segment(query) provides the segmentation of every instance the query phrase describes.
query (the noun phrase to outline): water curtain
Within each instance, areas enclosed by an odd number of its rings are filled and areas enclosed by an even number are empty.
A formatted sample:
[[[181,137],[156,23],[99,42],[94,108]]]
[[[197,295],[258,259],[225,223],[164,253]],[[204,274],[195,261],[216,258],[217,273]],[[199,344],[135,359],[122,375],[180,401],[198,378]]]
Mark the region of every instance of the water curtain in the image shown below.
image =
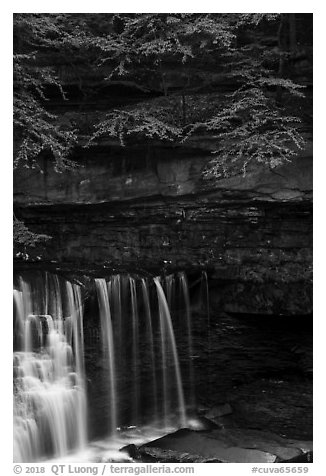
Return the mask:
[[[69,282],[60,283],[57,276],[47,275],[43,289],[33,288],[21,278],[18,288],[14,290],[15,324],[16,349],[14,353],[14,460],[25,462],[36,461],[45,456],[63,456],[73,449],[82,449],[87,443],[87,412],[83,355],[83,313],[80,287]]]
[[[188,282],[184,272],[163,277],[146,278],[127,274],[118,274],[94,280],[99,319],[97,326],[100,332],[101,347],[104,409],[101,419],[105,420],[106,434],[112,438],[126,425],[139,426],[150,423],[158,428],[174,429],[187,426],[187,410],[194,405],[194,384],[192,318]],[[84,359],[87,337],[84,333],[82,287],[46,272],[36,278],[20,278],[14,289],[15,328],[14,377],[14,459],[18,462],[36,461],[50,457],[60,457],[74,450],[82,450],[87,444],[87,409],[86,384],[88,377]],[[181,347],[183,354],[182,359],[178,358]],[[92,315],[87,315],[87,319],[94,319]],[[183,316],[180,321],[180,306]]]

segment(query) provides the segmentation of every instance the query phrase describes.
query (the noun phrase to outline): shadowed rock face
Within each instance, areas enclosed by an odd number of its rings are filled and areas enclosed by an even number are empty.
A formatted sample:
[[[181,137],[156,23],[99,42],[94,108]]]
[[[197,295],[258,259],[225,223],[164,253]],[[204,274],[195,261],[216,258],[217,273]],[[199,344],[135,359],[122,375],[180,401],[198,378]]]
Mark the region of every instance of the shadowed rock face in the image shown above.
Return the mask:
[[[182,269],[205,268],[209,270],[211,285],[217,289],[211,297],[218,308],[230,312],[238,312],[307,314],[312,310],[311,287],[311,268],[312,256],[311,243],[312,223],[311,202],[282,203],[258,202],[224,204],[211,200],[206,202],[187,197],[164,201],[159,197],[148,201],[97,205],[24,207],[17,213],[33,231],[47,234],[53,237],[46,247],[45,255],[46,259],[75,264],[137,267],[157,271],[164,266]]]
[[[212,200],[226,202],[249,200],[275,202],[299,202],[311,199],[312,193],[312,159],[311,141],[307,143],[307,147],[293,162],[273,170],[257,165],[248,168],[245,178],[240,170],[230,171],[230,177],[211,180],[204,180],[202,172],[212,158],[210,138],[205,140],[198,138],[192,142],[193,147],[176,148],[160,147],[145,148],[141,146],[130,147],[126,150],[118,147],[114,144],[104,144],[100,147],[89,149],[79,149],[73,159],[82,166],[70,172],[56,173],[47,161],[41,164],[42,169],[18,169],[14,175],[14,199],[17,206],[35,205],[92,204],[149,199],[156,196],[171,197],[195,196],[195,200],[200,199],[202,194],[209,195],[202,198],[205,202]]]

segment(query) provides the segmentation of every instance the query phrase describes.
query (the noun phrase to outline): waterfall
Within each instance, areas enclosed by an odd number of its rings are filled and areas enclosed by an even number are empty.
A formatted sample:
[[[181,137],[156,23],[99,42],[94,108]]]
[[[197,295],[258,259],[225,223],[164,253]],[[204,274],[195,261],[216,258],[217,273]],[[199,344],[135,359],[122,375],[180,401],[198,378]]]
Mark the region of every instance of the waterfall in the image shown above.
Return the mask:
[[[63,317],[62,296],[58,278],[51,275],[43,282],[43,289],[36,288],[32,290],[28,282],[20,278],[19,289],[14,289],[16,351],[14,355],[14,462],[27,462],[36,461],[45,456],[61,456],[75,448],[82,448],[87,442],[86,413],[86,400],[83,369],[83,355],[82,314],[79,310],[80,302],[76,297],[81,295],[79,286],[67,282],[68,295],[65,296],[71,313],[64,321]],[[54,315],[45,314],[50,308],[58,310]],[[67,331],[71,321],[72,332]]]
[[[86,316],[86,328],[84,329],[84,304],[81,286],[49,273],[17,279],[14,291],[14,398],[14,457],[16,462],[29,462],[66,455],[73,450],[85,448],[88,444],[88,421],[100,421],[107,437],[118,439],[118,432],[131,425],[139,427],[149,425],[166,431],[187,425],[187,407],[194,405],[194,386],[192,321],[189,290],[186,273],[181,272],[163,277],[146,278],[127,274],[115,274],[107,277],[94,279],[95,291],[94,296],[98,307]],[[89,350],[88,336],[94,335],[94,324],[101,337],[101,346],[95,345],[99,352],[95,362],[83,359]],[[87,409],[86,382],[89,378],[93,389],[90,395],[102,395],[98,411],[91,403]],[[207,276],[202,276],[207,288]]]
[[[178,401],[178,405],[180,420],[182,426],[186,426],[186,417],[185,402],[182,384],[182,381],[178,356],[174,333],[169,309],[165,295],[159,279],[157,276],[154,280],[157,289],[159,306],[160,321],[162,322],[162,329],[168,340],[172,348],[177,389]]]
[[[111,286],[110,291],[110,300],[113,305],[113,312],[116,319],[115,330],[115,340],[117,349],[116,353],[120,363],[122,359],[123,341],[122,328],[122,313],[121,290],[121,277],[118,273],[118,275],[113,275],[110,280]]]
[[[156,367],[156,363],[154,345],[154,338],[153,329],[151,308],[150,304],[150,300],[148,286],[144,278],[141,279],[143,298],[145,308],[145,312],[147,328],[147,338],[149,346],[151,369],[153,396],[153,410],[156,419],[158,416],[158,401],[157,388]]]
[[[139,422],[140,384],[139,373],[139,324],[138,305],[136,287],[136,283],[133,277],[129,277],[130,288],[131,302],[131,310],[132,332],[132,362],[133,384],[133,412],[132,416],[133,420],[133,424],[138,424]]]
[[[81,389],[80,397],[77,401],[77,416],[79,428],[78,429],[78,447],[81,448],[85,447],[87,440],[87,416],[85,380],[84,355],[83,315],[83,308],[80,287],[69,282],[66,282],[66,288],[68,299],[68,308],[69,318],[67,319],[67,323],[71,323],[71,329],[69,329],[69,343],[71,347],[72,335],[73,337],[73,344],[75,359],[76,374],[79,380],[79,385]],[[61,308],[58,308],[58,314],[57,325],[60,334],[60,329],[64,329]],[[54,276],[57,284],[56,289],[59,290],[58,281],[58,277]],[[57,302],[61,302],[61,296],[59,292],[60,297]]]
[[[115,358],[113,332],[110,308],[108,286],[105,279],[95,279],[99,302],[102,337],[102,345],[104,354],[107,358],[109,370],[108,377],[110,401],[110,433],[112,434],[116,433],[117,425],[117,406],[116,383]]]
[[[129,275],[112,275],[107,281],[103,278],[95,279],[99,305],[102,341],[108,372],[106,377],[107,399],[109,407],[108,417],[109,433],[114,435],[117,427],[125,426],[124,407],[129,416],[128,423],[136,426],[153,421],[163,421],[163,427],[170,427],[172,422],[179,422],[179,426],[185,426],[185,404],[183,392],[181,374],[172,322],[163,288],[158,288],[155,281],[157,310],[150,296],[149,282],[143,278],[138,279]],[[176,414],[174,401],[178,401]],[[121,407],[118,412],[118,400]]]
[[[165,322],[166,318],[166,315],[163,308],[161,294],[161,285],[159,281],[156,281],[160,284],[157,287],[159,307],[160,336],[161,349],[162,377],[163,398],[162,402],[163,406],[163,413],[164,423],[166,427],[168,425],[169,409],[169,398],[168,385],[169,383],[168,378],[167,355],[167,335]],[[162,288],[162,290],[162,296],[164,293]]]

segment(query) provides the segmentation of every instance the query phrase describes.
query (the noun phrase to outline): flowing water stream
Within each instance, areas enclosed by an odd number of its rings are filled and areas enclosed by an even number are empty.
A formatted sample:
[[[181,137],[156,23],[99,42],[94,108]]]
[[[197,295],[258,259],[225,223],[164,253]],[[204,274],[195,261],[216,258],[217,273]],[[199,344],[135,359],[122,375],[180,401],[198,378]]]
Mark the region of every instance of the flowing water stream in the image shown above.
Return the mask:
[[[123,274],[115,274],[106,278],[95,278],[94,284],[99,320],[99,345],[101,373],[101,407],[104,411],[100,416],[104,426],[105,441],[97,445],[117,450],[125,443],[141,438],[147,439],[188,425],[187,411],[194,405],[194,386],[192,324],[188,282],[185,273],[161,277],[148,278]],[[88,455],[94,443],[88,436],[92,421],[92,410],[94,406],[87,387],[94,385],[85,360],[87,341],[85,332],[84,311],[85,290],[81,284],[72,283],[55,274],[43,273],[37,276],[19,277],[14,285],[14,462],[30,462],[43,460],[68,458],[71,454]],[[180,341],[176,338],[175,324],[184,329],[185,365],[180,361],[179,350]],[[185,317],[181,323],[175,309],[181,306]]]
[[[60,288],[59,282],[56,276],[48,276],[48,282],[41,299],[34,299],[36,291],[24,280],[20,278],[20,289],[14,289],[16,343],[17,349],[14,353],[14,461],[36,461],[46,455],[64,456],[70,449],[82,449],[87,443],[87,412],[83,358],[83,317],[80,287],[67,282],[65,290]],[[65,291],[66,307],[64,313],[61,298]]]

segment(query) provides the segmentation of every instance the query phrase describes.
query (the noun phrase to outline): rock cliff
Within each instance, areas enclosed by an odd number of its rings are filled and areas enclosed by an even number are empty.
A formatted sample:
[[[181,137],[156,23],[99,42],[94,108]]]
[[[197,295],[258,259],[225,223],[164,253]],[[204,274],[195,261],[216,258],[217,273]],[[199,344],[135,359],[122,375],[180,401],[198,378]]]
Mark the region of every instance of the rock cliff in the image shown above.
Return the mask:
[[[43,164],[42,170],[26,169],[15,172],[15,203],[17,214],[34,232],[50,234],[53,238],[46,248],[44,259],[81,265],[132,266],[156,271],[162,268],[208,269],[211,277],[223,291],[216,301],[223,309],[236,312],[301,313],[311,312],[312,212],[312,161],[309,143],[305,151],[291,163],[275,170],[269,170],[263,167],[249,170],[245,176],[237,172],[225,179],[203,180],[202,170],[211,158],[209,145],[198,142],[193,148],[137,148],[125,150],[109,144],[90,149],[81,149],[75,153],[79,168],[68,173],[58,174],[47,164]]]

